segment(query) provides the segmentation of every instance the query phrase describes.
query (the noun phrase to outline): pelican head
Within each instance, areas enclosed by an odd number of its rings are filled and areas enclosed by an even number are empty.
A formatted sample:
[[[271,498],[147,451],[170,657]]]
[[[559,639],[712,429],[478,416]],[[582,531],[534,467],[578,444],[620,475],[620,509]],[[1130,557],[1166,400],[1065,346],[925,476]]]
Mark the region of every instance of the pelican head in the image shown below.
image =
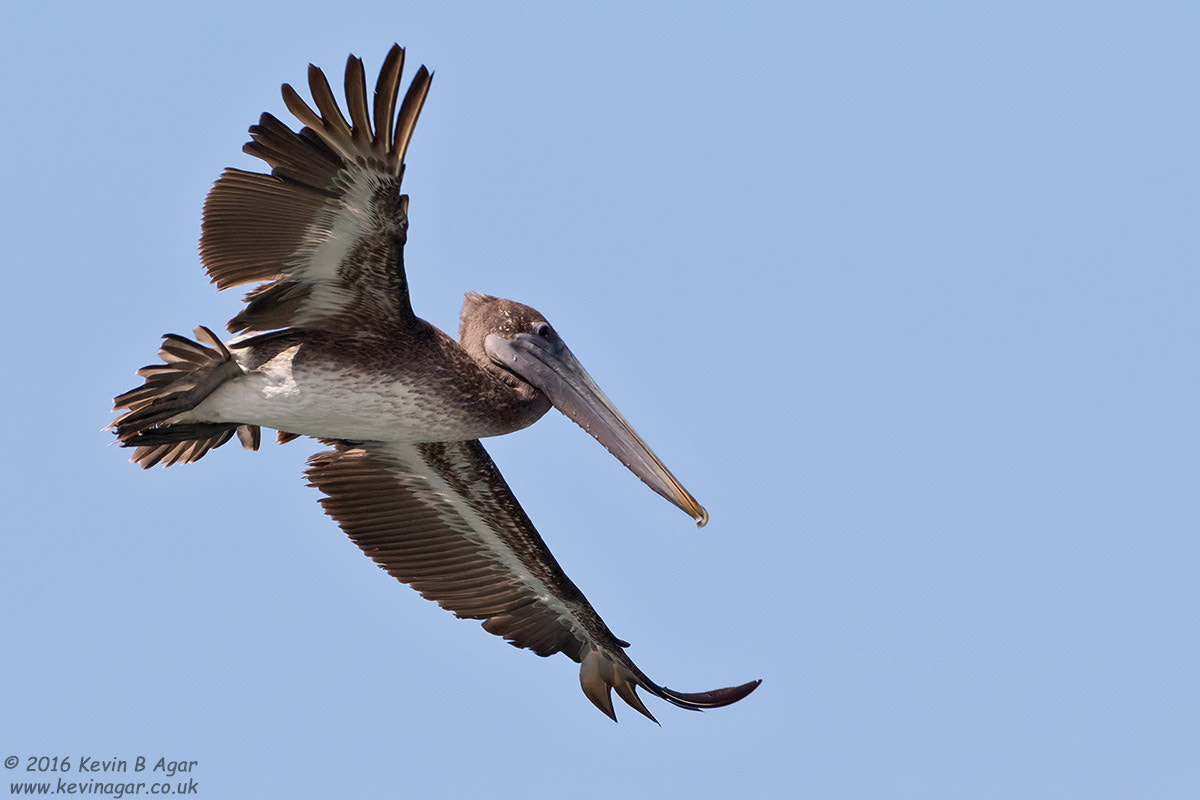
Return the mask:
[[[499,369],[498,374],[520,392],[532,390],[546,397],[552,405],[587,431],[654,491],[693,517],[699,527],[707,523],[708,513],[664,465],[600,389],[544,316],[533,308],[508,300],[472,292],[465,296],[460,326],[460,344],[481,364]]]

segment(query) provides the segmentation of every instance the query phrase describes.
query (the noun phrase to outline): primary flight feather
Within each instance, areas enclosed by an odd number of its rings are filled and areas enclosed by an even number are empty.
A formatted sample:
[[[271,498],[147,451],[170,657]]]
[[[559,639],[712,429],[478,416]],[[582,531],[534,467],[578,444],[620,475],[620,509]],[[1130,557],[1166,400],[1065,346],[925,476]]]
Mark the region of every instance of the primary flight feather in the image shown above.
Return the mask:
[[[249,449],[258,449],[262,427],[275,429],[281,442],[308,435],[330,447],[309,459],[307,478],[323,494],[320,503],[357,545],[384,570],[460,617],[482,620],[484,629],[543,656],[561,652],[580,664],[582,690],[597,707],[615,720],[611,691],[652,720],[636,688],[686,709],[726,706],[748,695],[760,682],[700,693],[679,693],[652,682],[627,656],[624,647],[557,563],[479,440],[529,426],[554,406],[585,428],[644,482],[703,526],[707,513],[616,410],[542,314],[526,305],[472,292],[464,298],[458,342],[412,312],[404,266],[408,197],[400,193],[406,153],[433,77],[422,65],[400,99],[404,50],[392,46],[369,99],[362,60],[350,56],[344,77],[345,116],[322,70],[309,66],[308,81],[315,110],[289,85],[282,86],[286,106],[303,126],[298,133],[270,114],[263,114],[244,149],[270,165],[270,174],[226,168],[206,199],[200,249],[205,268],[219,289],[252,283],[243,308],[227,325],[239,337],[226,343],[206,327],[195,328],[195,340],[168,333],[159,352],[162,362],[138,370],[145,383],[115,398],[117,439],[143,468],[194,461],[235,436]]]

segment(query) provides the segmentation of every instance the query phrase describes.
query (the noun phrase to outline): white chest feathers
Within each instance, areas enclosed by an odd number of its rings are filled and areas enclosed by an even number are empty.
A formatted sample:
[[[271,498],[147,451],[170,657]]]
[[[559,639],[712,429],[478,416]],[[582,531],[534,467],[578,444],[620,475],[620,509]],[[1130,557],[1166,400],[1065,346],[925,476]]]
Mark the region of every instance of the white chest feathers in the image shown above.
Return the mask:
[[[458,404],[449,403],[431,387],[374,371],[358,370],[345,365],[304,362],[294,363],[299,346],[281,352],[269,361],[218,388],[187,417],[194,420],[248,423],[297,434],[357,441],[387,441],[406,442],[464,440],[492,434]]]

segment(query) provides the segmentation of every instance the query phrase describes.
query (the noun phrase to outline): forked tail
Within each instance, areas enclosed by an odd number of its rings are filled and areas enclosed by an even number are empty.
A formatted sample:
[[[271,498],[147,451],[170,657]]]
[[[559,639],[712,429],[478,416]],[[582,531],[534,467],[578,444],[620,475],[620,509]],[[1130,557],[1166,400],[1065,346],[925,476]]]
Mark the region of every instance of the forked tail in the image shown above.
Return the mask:
[[[171,423],[171,419],[196,407],[220,385],[244,373],[227,348],[207,327],[199,326],[193,332],[199,342],[174,334],[165,334],[159,354],[164,363],[143,367],[136,372],[145,379],[143,385],[114,398],[114,411],[127,410],[107,427],[115,429],[120,446],[136,448],[131,460],[146,469],[160,463],[166,466],[196,461],[210,450],[227,442],[236,433],[245,448],[257,450],[261,434],[258,426],[233,423],[181,422]]]

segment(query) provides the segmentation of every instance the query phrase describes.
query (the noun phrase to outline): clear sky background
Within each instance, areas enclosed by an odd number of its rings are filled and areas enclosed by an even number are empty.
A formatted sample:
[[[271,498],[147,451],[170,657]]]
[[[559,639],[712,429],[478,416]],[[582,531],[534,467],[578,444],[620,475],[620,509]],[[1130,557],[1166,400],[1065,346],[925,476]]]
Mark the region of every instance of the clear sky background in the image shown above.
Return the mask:
[[[1193,798],[1200,794],[1199,368],[1200,8],[1196,3],[806,3],[676,4],[218,2],[186,4],[21,4],[7,11],[0,51],[5,81],[1,215],[5,242],[3,531],[0,554],[0,755],[196,758],[200,798],[416,797]],[[409,273],[416,312],[450,332],[467,289],[512,297],[542,310],[618,406],[713,515],[700,531],[559,413],[488,446],[552,550],[651,678],[689,692],[764,678],[760,691],[736,706],[699,715],[648,700],[661,728],[623,708],[615,726],[584,699],[573,662],[521,652],[429,603],[373,566],[323,514],[300,475],[315,442],[217,451],[197,464],[142,473],[101,433],[113,395],[132,386],[163,332],[224,324],[241,296],[212,289],[196,256],[202,201],[223,166],[259,167],[239,150],[261,110],[284,115],[279,83],[303,84],[309,60],[339,73],[350,51],[365,57],[371,77],[394,40],[437,72],[409,157]]]

